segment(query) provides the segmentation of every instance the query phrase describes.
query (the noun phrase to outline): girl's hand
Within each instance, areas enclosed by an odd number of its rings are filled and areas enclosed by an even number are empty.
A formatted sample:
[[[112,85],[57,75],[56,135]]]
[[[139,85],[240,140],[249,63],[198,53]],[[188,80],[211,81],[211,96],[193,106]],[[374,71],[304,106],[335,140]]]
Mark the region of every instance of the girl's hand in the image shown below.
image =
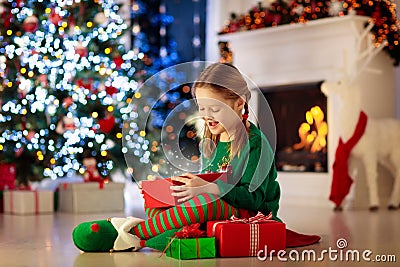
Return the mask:
[[[207,193],[220,194],[220,192],[217,185],[213,183],[210,183],[195,175],[186,172],[183,176],[189,177],[188,178],[182,177],[171,177],[171,180],[180,182],[184,184],[179,186],[170,186],[171,190],[179,192],[172,192],[172,196],[182,197],[178,199],[178,202],[184,202],[198,195],[203,193]]]
[[[140,180],[137,184],[138,189],[140,194],[143,194],[142,189],[142,180]],[[159,176],[158,176],[152,176],[154,177],[150,180],[158,180],[163,178]]]

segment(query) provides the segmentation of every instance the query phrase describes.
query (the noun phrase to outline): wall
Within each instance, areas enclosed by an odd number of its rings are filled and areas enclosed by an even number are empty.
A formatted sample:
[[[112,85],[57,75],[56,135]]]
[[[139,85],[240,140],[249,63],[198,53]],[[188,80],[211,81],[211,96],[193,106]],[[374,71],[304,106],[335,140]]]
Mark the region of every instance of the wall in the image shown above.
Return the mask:
[[[165,0],[167,11],[168,14],[174,17],[174,23],[169,28],[170,33],[176,41],[178,46],[177,48],[181,61],[190,61],[196,58],[203,60],[205,59],[205,43],[206,7],[206,0],[197,0],[197,2],[185,0]],[[200,36],[201,42],[199,49],[194,49],[192,43],[193,37],[197,31]],[[200,23],[197,30],[193,21],[193,17],[195,10],[197,7],[200,19]]]
[[[396,118],[399,118],[400,120],[400,68],[399,66],[394,68],[395,82],[395,94],[396,112]],[[400,7],[400,0],[395,0],[397,7]],[[400,19],[400,9],[397,9],[397,15]]]

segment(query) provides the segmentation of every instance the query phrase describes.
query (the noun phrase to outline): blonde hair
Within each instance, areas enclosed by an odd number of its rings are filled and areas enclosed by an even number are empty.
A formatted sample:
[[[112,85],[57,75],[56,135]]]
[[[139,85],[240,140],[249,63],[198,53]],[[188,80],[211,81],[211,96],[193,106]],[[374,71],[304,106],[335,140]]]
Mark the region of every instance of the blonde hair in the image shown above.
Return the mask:
[[[242,97],[245,102],[244,107],[244,111],[242,121],[245,127],[239,127],[231,144],[230,155],[230,160],[240,153],[241,149],[246,145],[248,138],[247,119],[249,112],[248,104],[251,94],[246,82],[239,70],[229,63],[214,63],[206,68],[200,75],[196,82],[193,84],[191,92],[193,97],[196,98],[196,89],[201,88],[205,88],[210,89],[224,97],[226,99],[230,99],[235,100]],[[210,158],[215,149],[215,145],[219,142],[220,135],[213,135],[210,130],[206,122],[204,126],[203,140],[201,149],[206,158]],[[208,139],[212,140],[212,142],[204,143]]]

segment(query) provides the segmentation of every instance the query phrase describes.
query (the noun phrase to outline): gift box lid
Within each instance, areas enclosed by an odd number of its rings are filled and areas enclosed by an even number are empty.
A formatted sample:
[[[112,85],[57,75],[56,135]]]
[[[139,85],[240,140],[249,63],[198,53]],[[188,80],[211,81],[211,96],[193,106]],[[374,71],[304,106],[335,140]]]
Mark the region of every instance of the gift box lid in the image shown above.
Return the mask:
[[[178,203],[178,198],[171,195],[172,191],[170,188],[171,185],[182,185],[182,183],[176,181],[172,181],[171,178],[162,179],[150,181],[142,181],[142,188],[146,205],[146,207],[163,207],[176,206]],[[209,182],[213,182],[217,180],[220,180],[227,183],[227,172],[222,172],[220,173],[215,173],[195,174],[205,180]]]
[[[108,183],[88,182],[83,182],[79,183],[61,183],[60,188],[60,189],[64,190],[83,191],[104,189],[109,190],[119,190],[124,188],[126,184],[122,183]]]

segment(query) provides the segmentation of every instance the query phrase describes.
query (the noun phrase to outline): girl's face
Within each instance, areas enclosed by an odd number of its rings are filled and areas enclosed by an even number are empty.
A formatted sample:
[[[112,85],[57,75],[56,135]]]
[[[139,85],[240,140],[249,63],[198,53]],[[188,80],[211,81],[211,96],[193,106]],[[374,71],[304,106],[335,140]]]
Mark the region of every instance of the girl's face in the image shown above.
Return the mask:
[[[202,87],[196,89],[196,97],[199,108],[200,116],[204,119],[208,126],[212,134],[216,135],[217,134],[227,135],[229,137],[233,136],[236,128],[240,122],[241,123],[242,110],[244,106],[244,101],[242,98],[234,99],[226,99],[223,94],[218,93],[208,87]]]

